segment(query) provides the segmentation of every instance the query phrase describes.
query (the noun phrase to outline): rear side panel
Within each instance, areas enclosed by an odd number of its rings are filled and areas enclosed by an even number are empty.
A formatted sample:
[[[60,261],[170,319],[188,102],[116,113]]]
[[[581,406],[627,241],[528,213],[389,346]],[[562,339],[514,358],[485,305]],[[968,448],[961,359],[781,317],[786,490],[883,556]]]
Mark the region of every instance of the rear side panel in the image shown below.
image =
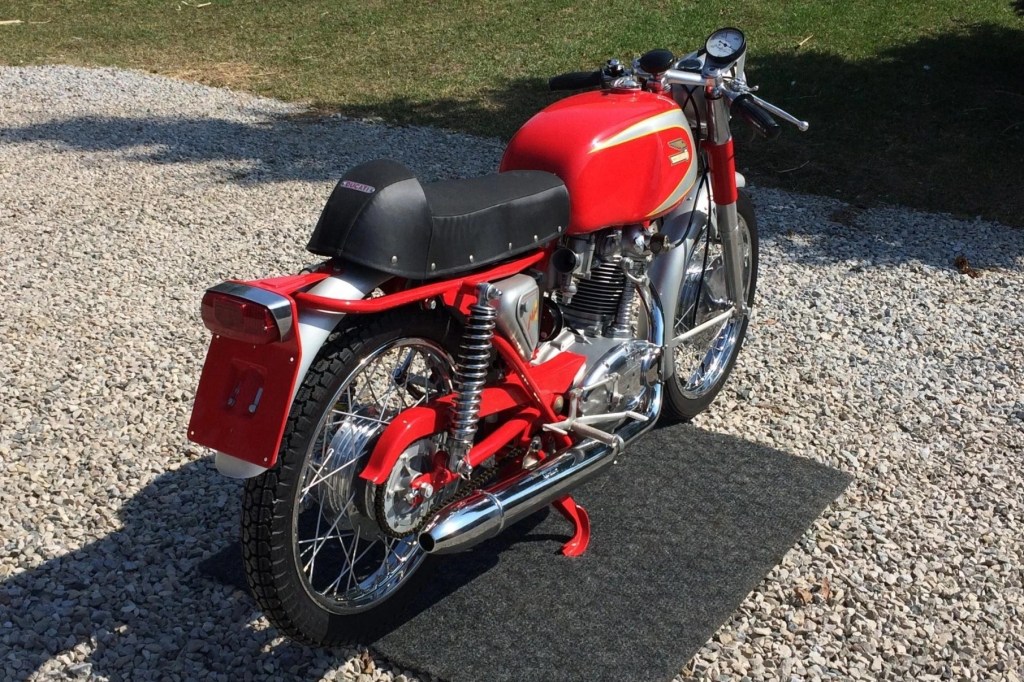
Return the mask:
[[[697,174],[696,151],[687,119],[674,100],[662,95],[640,91],[599,91],[572,96],[544,109],[525,124],[510,142],[502,161],[501,170],[526,169],[544,170],[558,175],[568,187],[571,205],[569,234],[579,234],[609,226],[643,222],[663,215],[679,204],[693,185]]]

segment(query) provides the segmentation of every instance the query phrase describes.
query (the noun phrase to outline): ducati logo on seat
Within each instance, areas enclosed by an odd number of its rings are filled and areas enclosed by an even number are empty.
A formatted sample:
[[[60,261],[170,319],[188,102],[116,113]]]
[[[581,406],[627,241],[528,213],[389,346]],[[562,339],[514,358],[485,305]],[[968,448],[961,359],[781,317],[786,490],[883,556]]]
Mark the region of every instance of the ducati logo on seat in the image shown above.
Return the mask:
[[[372,186],[348,180],[342,180],[341,185],[346,188],[370,194],[374,193],[377,190]]]
[[[690,160],[690,152],[686,142],[682,137],[668,142],[668,146],[675,152],[669,156],[672,166]]]

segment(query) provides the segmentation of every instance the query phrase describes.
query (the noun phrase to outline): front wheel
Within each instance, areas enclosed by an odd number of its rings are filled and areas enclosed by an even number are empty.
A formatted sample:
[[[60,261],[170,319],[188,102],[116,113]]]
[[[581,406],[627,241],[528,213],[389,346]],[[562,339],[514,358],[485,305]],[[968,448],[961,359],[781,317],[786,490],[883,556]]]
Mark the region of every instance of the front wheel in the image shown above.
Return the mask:
[[[451,335],[445,316],[414,310],[361,319],[330,337],[297,392],[285,432],[276,467],[245,483],[241,542],[246,572],[253,594],[272,624],[289,637],[315,645],[336,645],[372,634],[400,610],[400,600],[387,601],[410,583],[426,557],[413,532],[403,535],[381,529],[379,497],[391,487],[407,486],[419,461],[413,457],[383,486],[370,485],[359,477],[381,432],[399,412],[451,392],[454,374]],[[385,510],[393,525],[415,516],[407,505]],[[406,500],[406,496],[394,494],[387,499]]]
[[[667,381],[665,406],[668,416],[688,422],[707,408],[722,388],[735,363],[747,329],[748,317],[733,317],[682,342],[674,350],[674,375]],[[733,304],[728,295],[726,283],[727,279],[721,240],[712,237],[706,223],[689,256],[683,275],[677,309],[674,313],[671,336],[675,337],[728,310]],[[739,233],[742,245],[745,293],[748,306],[753,306],[758,272],[758,236],[752,203],[746,194],[741,193],[737,202]]]

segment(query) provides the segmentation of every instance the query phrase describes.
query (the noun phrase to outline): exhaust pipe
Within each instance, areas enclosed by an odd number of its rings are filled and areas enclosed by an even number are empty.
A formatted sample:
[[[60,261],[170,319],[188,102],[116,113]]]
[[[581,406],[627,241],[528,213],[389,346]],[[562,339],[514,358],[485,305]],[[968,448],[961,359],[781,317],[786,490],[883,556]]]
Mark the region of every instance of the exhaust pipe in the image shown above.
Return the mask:
[[[568,448],[529,471],[525,471],[493,488],[479,491],[439,512],[419,534],[419,543],[425,551],[435,554],[460,552],[497,535],[506,528],[553,502],[602,472],[612,463],[621,446],[604,444],[594,440],[586,440],[582,444]],[[662,385],[656,384],[652,389],[652,400],[644,415],[649,418],[646,422],[632,421],[619,431],[620,443],[625,444],[640,436],[654,424],[660,412],[662,399]]]

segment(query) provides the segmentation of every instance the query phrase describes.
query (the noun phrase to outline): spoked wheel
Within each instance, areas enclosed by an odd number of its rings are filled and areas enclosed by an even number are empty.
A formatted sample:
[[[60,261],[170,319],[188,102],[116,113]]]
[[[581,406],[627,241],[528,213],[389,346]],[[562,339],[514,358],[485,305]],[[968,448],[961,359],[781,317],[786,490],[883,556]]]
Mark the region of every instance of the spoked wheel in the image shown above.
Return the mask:
[[[672,417],[688,421],[707,408],[721,389],[734,365],[747,330],[748,318],[744,316],[731,318],[700,333],[677,346],[674,352],[675,374],[667,383],[666,409]],[[732,304],[727,291],[722,241],[709,238],[706,232],[700,236],[685,268],[677,309],[674,316],[672,336],[677,336],[730,309]],[[752,205],[746,194],[740,194],[737,204],[742,245],[745,291],[748,305],[753,306],[758,268],[758,237]]]
[[[433,400],[451,391],[454,371],[444,317],[406,311],[401,315],[356,319],[359,324],[331,336],[306,376],[291,412],[276,467],[245,483],[242,530],[245,567],[252,591],[272,624],[291,637],[318,645],[339,644],[387,623],[388,600],[414,576],[426,557],[413,531],[404,536],[392,529],[413,529],[426,511],[426,502],[409,490],[410,482],[430,465],[430,440],[419,442],[405,454],[385,485],[374,486],[359,477],[381,432],[400,411]],[[387,533],[376,518],[379,513],[386,515]]]

